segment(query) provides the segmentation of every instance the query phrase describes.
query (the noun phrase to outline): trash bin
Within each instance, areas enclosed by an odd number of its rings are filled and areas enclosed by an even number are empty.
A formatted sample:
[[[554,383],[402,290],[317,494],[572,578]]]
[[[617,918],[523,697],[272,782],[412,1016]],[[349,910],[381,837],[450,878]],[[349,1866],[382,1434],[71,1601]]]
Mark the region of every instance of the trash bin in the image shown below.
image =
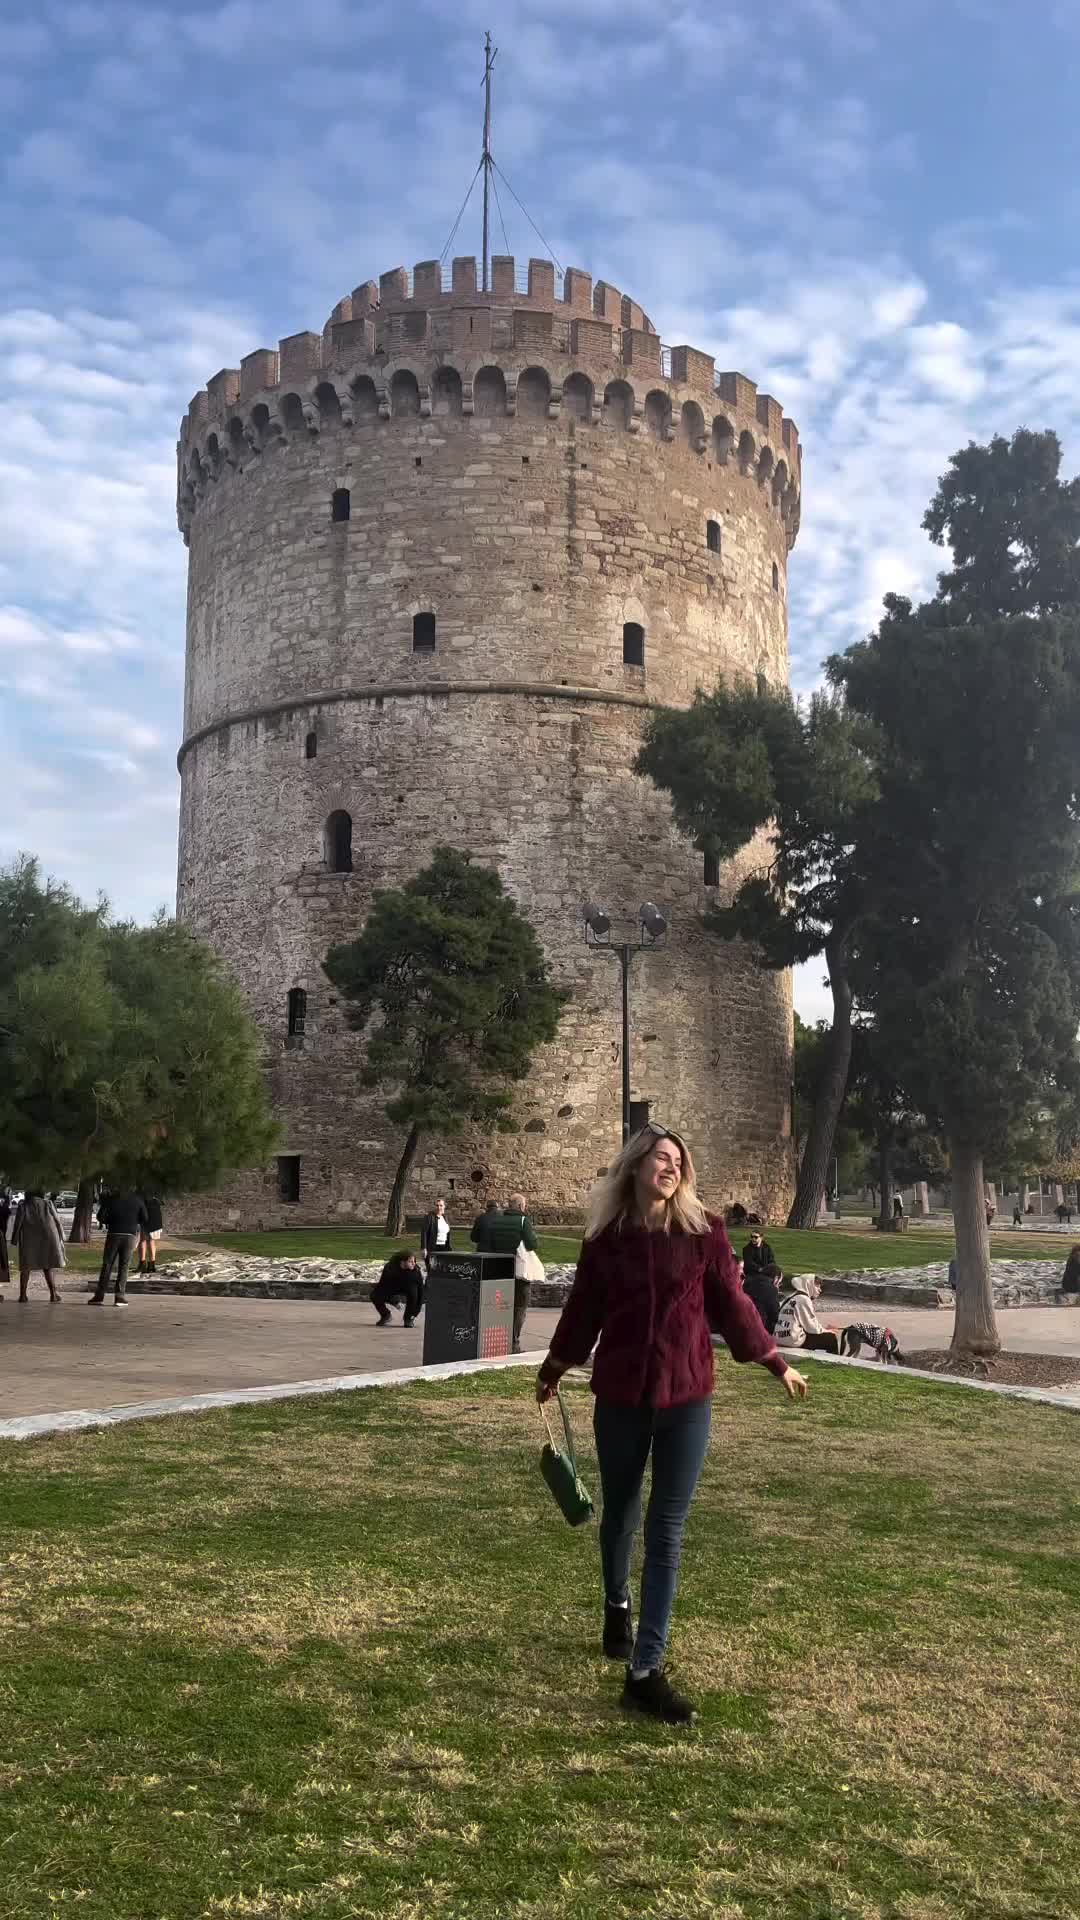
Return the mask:
[[[425,1295],[423,1365],[507,1355],[512,1351],[514,1292],[514,1253],[486,1253],[442,1251],[434,1253]]]

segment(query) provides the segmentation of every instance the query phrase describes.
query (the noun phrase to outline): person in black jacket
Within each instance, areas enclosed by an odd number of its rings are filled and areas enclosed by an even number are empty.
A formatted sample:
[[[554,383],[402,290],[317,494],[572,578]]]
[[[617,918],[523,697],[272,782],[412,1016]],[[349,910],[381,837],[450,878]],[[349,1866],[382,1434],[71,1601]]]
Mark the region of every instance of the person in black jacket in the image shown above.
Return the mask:
[[[157,1196],[150,1194],[143,1194],[147,1215],[146,1225],[140,1230],[139,1249],[139,1273],[156,1273],[156,1241],[163,1229],[163,1215],[161,1201]]]
[[[768,1333],[774,1334],[780,1307],[779,1283],[782,1277],[777,1265],[772,1248],[759,1232],[753,1232],[743,1251],[743,1288],[753,1302]]]
[[[1062,1293],[1068,1295],[1080,1294],[1080,1244],[1076,1244],[1072,1248],[1067,1260],[1062,1279]]]
[[[95,1292],[87,1304],[103,1305],[112,1269],[116,1267],[115,1306],[126,1306],[126,1284],[132,1252],[148,1222],[147,1208],[142,1195],[135,1191],[107,1191],[102,1196],[97,1215],[98,1225],[104,1228],[106,1236],[101,1267]]]
[[[384,1266],[378,1282],[371,1292],[370,1299],[378,1314],[378,1325],[385,1326],[391,1322],[389,1303],[404,1303],[403,1325],[411,1329],[422,1305],[423,1293],[423,1281],[415,1253],[411,1249],[394,1253]]]
[[[444,1250],[449,1251],[451,1247],[450,1224],[446,1215],[446,1201],[441,1197],[435,1201],[434,1208],[424,1219],[421,1232],[421,1251],[429,1278],[432,1257],[437,1251]]]

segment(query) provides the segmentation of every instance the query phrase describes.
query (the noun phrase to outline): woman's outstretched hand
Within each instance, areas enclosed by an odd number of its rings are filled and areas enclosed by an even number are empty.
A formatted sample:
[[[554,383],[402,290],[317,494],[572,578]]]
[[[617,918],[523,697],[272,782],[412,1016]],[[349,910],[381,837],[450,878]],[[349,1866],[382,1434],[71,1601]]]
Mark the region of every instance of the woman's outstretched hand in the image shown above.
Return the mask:
[[[805,1399],[808,1392],[808,1382],[805,1377],[789,1366],[781,1377],[781,1383],[788,1397],[792,1399]]]
[[[544,1380],[539,1374],[536,1381],[536,1398],[538,1406],[542,1406],[555,1396],[557,1389],[556,1384]]]

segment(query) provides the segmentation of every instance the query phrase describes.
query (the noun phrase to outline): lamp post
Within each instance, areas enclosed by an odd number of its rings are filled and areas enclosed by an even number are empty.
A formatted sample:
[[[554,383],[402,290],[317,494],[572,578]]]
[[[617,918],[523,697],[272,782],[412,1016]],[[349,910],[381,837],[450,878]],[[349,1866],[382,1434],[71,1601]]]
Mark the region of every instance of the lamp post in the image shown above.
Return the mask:
[[[621,975],[621,1061],[622,1093],[622,1142],[625,1147],[630,1137],[630,1085],[629,978],[633,954],[663,945],[670,925],[663,912],[651,901],[640,906],[637,923],[638,942],[611,943],[611,918],[599,904],[590,901],[583,910],[585,946],[609,951],[619,960]]]

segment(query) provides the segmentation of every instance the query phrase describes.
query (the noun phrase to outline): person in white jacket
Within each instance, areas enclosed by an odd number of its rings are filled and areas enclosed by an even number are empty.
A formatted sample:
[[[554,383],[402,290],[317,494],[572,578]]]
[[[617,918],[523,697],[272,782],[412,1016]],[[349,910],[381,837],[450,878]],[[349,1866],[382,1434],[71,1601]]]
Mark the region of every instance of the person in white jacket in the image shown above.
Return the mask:
[[[815,1350],[838,1354],[840,1349],[840,1334],[822,1326],[815,1311],[813,1302],[821,1293],[821,1283],[813,1276],[792,1276],[789,1283],[791,1291],[782,1298],[774,1335],[779,1346],[798,1346],[811,1351]]]

